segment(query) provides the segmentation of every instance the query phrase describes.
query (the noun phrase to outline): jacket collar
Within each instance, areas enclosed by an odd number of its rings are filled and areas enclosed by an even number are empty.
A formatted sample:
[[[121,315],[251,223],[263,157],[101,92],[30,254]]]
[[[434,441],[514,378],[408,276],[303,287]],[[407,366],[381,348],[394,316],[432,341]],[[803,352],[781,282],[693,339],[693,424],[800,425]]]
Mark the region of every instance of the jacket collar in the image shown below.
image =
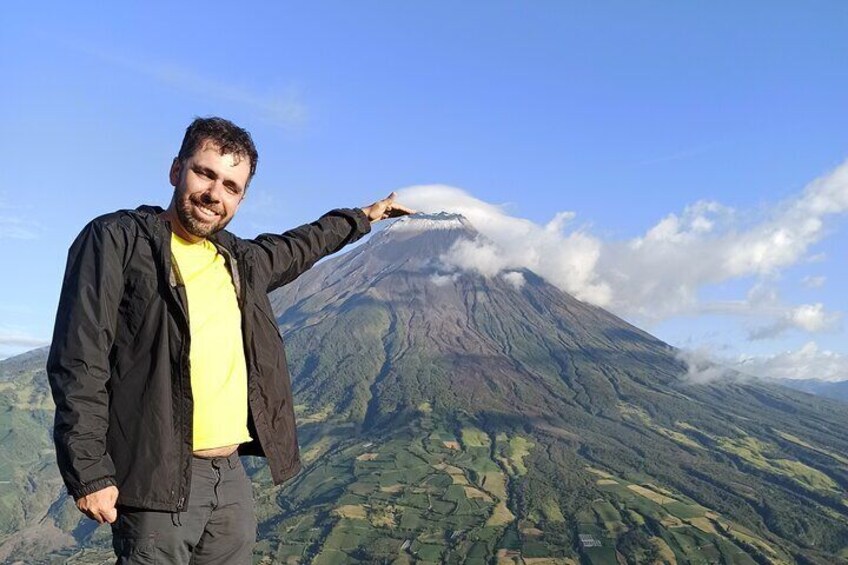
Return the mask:
[[[165,210],[159,206],[149,205],[142,205],[135,209],[143,221],[151,227],[156,239],[158,240],[159,254],[163,258],[166,265],[170,264],[169,275],[169,282],[173,288],[181,283],[178,267],[174,262],[170,250],[170,237],[172,233],[170,222],[164,221],[161,216]],[[231,248],[234,236],[225,230],[207,237],[224,257],[231,274],[240,305],[243,299],[241,275],[239,271],[238,264],[233,255]]]
[[[164,221],[160,215],[166,210],[160,206],[144,204],[137,207],[135,211],[139,214],[140,218],[156,235],[164,237],[166,232],[169,239],[172,232],[170,222]],[[207,238],[214,244],[231,251],[234,235],[225,230],[221,231]]]

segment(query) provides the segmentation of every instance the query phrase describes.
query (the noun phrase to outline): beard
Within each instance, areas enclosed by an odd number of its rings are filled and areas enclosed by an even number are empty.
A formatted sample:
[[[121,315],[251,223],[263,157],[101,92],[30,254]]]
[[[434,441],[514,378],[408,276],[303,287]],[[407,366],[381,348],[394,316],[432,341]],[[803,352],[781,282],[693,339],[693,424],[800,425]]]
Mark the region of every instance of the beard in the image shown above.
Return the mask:
[[[199,238],[206,238],[224,229],[229,222],[231,218],[224,218],[219,216],[217,221],[211,220],[202,220],[197,218],[194,214],[192,208],[195,206],[203,206],[221,213],[222,207],[214,202],[204,193],[197,195],[191,195],[186,198],[182,198],[176,203],[175,210],[180,223],[186,231]]]

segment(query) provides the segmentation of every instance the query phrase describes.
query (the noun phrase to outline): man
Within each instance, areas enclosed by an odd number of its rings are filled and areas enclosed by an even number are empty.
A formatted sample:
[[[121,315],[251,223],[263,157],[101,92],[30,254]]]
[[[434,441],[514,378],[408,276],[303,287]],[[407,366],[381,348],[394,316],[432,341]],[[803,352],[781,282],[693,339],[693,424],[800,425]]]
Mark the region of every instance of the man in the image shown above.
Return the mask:
[[[414,212],[394,201],[394,194],[362,209],[335,209],[314,222],[278,235],[264,234],[248,241],[223,230],[239,209],[256,169],[258,155],[248,132],[221,118],[197,119],[189,127],[169,173],[174,192],[168,209],[146,206],[101,216],[87,225],[70,248],[47,368],[56,408],[54,434],[60,472],[79,509],[93,520],[112,523],[114,549],[120,563],[250,563],[256,525],[250,486],[238,455],[265,455],[276,485],[296,474],[300,467],[290,383],[282,340],[266,293],[293,280],[321,258],[368,234],[372,222]]]

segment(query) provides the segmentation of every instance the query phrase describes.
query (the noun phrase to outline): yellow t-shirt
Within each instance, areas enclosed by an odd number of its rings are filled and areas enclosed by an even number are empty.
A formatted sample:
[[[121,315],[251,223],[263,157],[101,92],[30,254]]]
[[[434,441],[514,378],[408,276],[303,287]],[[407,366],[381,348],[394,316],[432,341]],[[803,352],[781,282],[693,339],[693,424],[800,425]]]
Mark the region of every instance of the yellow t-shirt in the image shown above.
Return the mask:
[[[194,405],[193,424],[193,449],[199,450],[243,443],[251,440],[247,426],[248,409],[247,392],[247,372],[242,339],[241,315],[233,282],[224,260],[212,243],[207,240],[193,244],[172,233],[171,248],[186,290],[191,338],[190,357],[191,387]]]

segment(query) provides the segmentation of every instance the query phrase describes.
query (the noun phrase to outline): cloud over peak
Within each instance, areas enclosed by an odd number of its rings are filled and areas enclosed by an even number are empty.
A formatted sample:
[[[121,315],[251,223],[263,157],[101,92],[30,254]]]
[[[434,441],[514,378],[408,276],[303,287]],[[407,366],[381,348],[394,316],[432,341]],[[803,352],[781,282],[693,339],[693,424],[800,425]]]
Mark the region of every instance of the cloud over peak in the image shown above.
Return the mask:
[[[790,266],[811,260],[810,248],[824,237],[827,217],[848,212],[848,163],[812,182],[797,195],[756,214],[735,210],[714,201],[697,201],[677,213],[669,213],[639,236],[628,240],[606,240],[590,232],[588,228],[574,225],[574,211],[560,211],[544,226],[509,214],[504,207],[481,201],[459,188],[443,185],[412,186],[398,191],[398,198],[413,208],[426,212],[458,212],[467,218],[485,238],[459,242],[441,258],[447,268],[472,270],[489,277],[510,270],[529,269],[575,297],[643,321],[655,321],[674,316],[709,311],[767,320],[766,324],[751,332],[751,339],[771,338],[793,328],[808,332],[829,331],[839,324],[840,314],[828,312],[823,304],[783,305],[773,291],[766,301],[757,291],[734,303],[718,304],[702,303],[699,292],[707,286],[734,280],[753,280],[755,291]],[[823,284],[812,277],[806,285],[813,287]]]

